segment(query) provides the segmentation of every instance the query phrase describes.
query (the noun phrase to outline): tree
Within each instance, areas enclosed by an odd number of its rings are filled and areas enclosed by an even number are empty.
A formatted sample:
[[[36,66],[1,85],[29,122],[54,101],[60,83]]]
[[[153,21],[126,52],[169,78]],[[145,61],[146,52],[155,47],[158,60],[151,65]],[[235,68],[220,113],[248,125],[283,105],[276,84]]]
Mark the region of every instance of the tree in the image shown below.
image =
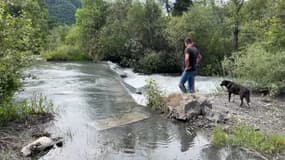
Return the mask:
[[[131,37],[136,40],[143,45],[144,48],[152,49],[154,50],[158,50],[162,49],[166,47],[165,40],[162,33],[164,28],[166,24],[165,20],[162,15],[162,11],[154,0],[147,0],[146,3],[136,2],[131,6],[128,12],[127,19],[128,23],[128,27]]]
[[[234,24],[233,34],[234,38],[233,37],[234,45],[234,50],[238,50],[239,46],[239,39],[240,25],[241,17],[240,12],[242,7],[244,3],[244,0],[231,0],[230,3],[231,7],[232,6],[231,10],[232,9],[231,13],[233,18]]]
[[[45,0],[48,8],[49,16],[49,25],[51,30],[52,28],[52,27],[60,25],[70,25],[75,23],[75,14],[77,9],[81,7],[81,0]]]
[[[29,45],[29,49],[30,51],[31,49],[34,54],[39,54],[45,45],[46,41],[45,41],[47,34],[48,30],[47,19],[47,9],[44,0],[24,0],[26,1],[18,0],[10,0],[10,1],[6,3],[6,8],[7,12],[16,17],[20,17],[24,14],[26,17],[26,19],[30,19],[31,21],[32,26],[33,30],[32,34],[33,37],[32,40],[34,42]]]
[[[230,34],[230,30],[226,30],[224,26],[220,21],[219,17],[213,13],[211,6],[207,6],[201,5],[196,4],[188,11],[180,17],[172,17],[169,22],[166,29],[170,43],[177,50],[175,51],[181,58],[183,51],[183,46],[184,38],[188,36],[192,38],[203,56],[203,62],[200,66],[200,74],[204,74],[208,75],[221,73],[221,66],[220,61],[225,57],[223,56],[231,54],[230,40],[229,42]]]
[[[193,1],[191,0],[176,0],[176,3],[175,1],[172,13],[174,16],[181,16],[183,13],[184,12],[188,10],[190,6],[194,5],[193,4]]]
[[[77,10],[76,15],[76,25],[79,26],[80,31],[82,40],[82,49],[87,53],[95,58],[96,58],[96,47],[97,49],[96,43],[98,36],[97,36],[101,28],[105,25],[106,21],[108,4],[103,0],[83,0],[83,6],[82,8]]]
[[[29,55],[33,54],[33,48],[30,46],[33,45],[33,39],[35,29],[33,27],[32,20],[28,18],[30,16],[22,10],[17,10],[17,12],[14,12],[16,7],[12,7],[13,3],[8,1],[2,2],[1,0],[0,5],[0,104],[7,98],[11,97],[14,93],[16,89],[20,86],[21,69],[28,64],[29,60]],[[14,13],[18,14],[16,17]]]

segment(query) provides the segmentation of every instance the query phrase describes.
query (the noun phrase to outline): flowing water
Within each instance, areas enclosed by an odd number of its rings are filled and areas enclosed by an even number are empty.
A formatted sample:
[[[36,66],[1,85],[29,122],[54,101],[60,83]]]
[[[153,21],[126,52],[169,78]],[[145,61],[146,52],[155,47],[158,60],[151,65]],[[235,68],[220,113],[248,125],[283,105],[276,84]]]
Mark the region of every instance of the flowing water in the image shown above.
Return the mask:
[[[54,149],[40,159],[45,160],[95,160],[105,159],[110,160],[133,159],[138,160],[153,159],[174,160],[172,159],[187,160],[207,160],[224,159],[226,151],[214,151],[209,145],[209,141],[206,135],[203,131],[194,131],[185,124],[173,122],[156,113],[153,113],[145,107],[136,104],[118,77],[106,64],[84,63],[46,63],[32,67],[27,71],[37,77],[37,79],[26,80],[24,86],[24,91],[19,94],[19,97],[24,98],[32,97],[34,93],[42,93],[52,100],[58,113],[56,120],[49,125],[48,130],[55,136],[62,136],[65,140],[64,146],[61,148]],[[116,117],[127,114],[131,115],[134,113],[145,115],[149,118],[129,124],[114,127],[103,130],[98,130],[95,121],[111,121],[112,117]]]

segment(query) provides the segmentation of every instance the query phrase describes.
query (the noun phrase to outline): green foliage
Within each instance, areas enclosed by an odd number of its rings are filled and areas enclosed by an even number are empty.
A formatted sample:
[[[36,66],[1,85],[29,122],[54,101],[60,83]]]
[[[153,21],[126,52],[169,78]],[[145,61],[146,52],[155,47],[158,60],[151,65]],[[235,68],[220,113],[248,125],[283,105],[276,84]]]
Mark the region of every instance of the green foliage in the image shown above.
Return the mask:
[[[163,72],[179,72],[181,59],[183,58],[183,42],[184,38],[190,36],[194,41],[204,58],[199,65],[199,74],[206,75],[220,75],[223,73],[253,81],[256,79],[260,80],[257,75],[265,71],[262,67],[255,70],[247,70],[245,76],[242,72],[247,65],[232,65],[236,68],[231,68],[232,62],[243,61],[251,61],[258,64],[257,60],[266,59],[266,57],[253,58],[245,55],[252,50],[252,46],[257,43],[262,45],[264,50],[267,54],[258,54],[258,56],[267,56],[270,52],[276,59],[283,53],[285,44],[284,17],[283,13],[285,4],[282,0],[276,0],[276,4],[268,0],[251,0],[247,1],[237,0],[230,0],[223,3],[212,1],[175,1],[173,14],[178,16],[165,15],[160,6],[162,3],[170,7],[170,2],[166,0],[159,0],[159,2],[152,0],[147,0],[143,2],[134,0],[113,1],[101,0],[83,0],[82,7],[76,11],[76,24],[72,26],[64,38],[56,38],[61,34],[56,33],[54,38],[49,40],[50,43],[48,51],[50,55],[56,55],[58,58],[60,53],[52,50],[62,51],[67,46],[71,46],[90,56],[95,60],[110,60],[126,67],[133,67],[136,71],[146,73]],[[279,86],[279,78],[284,75],[276,76],[274,71],[272,79],[269,74],[266,79],[270,84]],[[282,65],[273,66],[277,71],[281,70]],[[268,63],[275,64],[274,58],[269,58]],[[234,56],[236,52],[243,57]],[[227,59],[222,64],[223,58]],[[61,39],[59,42],[55,39]],[[65,47],[58,47],[61,45]],[[257,56],[257,49],[255,56]]]
[[[45,44],[45,40],[47,32],[47,10],[45,5],[44,0],[24,0],[26,1],[18,0],[11,0],[4,3],[5,7],[6,13],[11,15],[13,19],[22,19],[28,21],[30,21],[30,26],[31,28],[29,32],[23,30],[22,32],[16,32],[13,34],[18,34],[17,36],[12,43],[24,43],[20,41],[29,41],[29,44],[24,47],[18,48],[20,50],[24,50],[22,51],[28,50],[32,52],[34,54],[39,54]],[[24,26],[26,25],[22,26],[22,24],[18,21],[14,23],[14,27],[18,29],[18,30],[27,28]],[[21,36],[23,36],[23,34],[30,34],[30,39],[21,39]]]
[[[178,58],[169,53],[165,53],[161,52],[158,53],[154,51],[146,51],[145,56],[139,60],[139,62],[134,65],[134,67],[135,71],[139,72],[148,73],[176,73],[180,71],[180,65],[177,63],[179,62]]]
[[[94,57],[96,57],[96,51],[98,46],[96,42],[97,42],[98,37],[96,36],[98,35],[100,30],[104,25],[106,22],[106,18],[108,14],[107,11],[108,4],[103,0],[83,0],[83,6],[82,8],[77,10],[76,15],[76,25],[79,26],[80,37],[82,38],[82,44],[81,49],[82,47],[83,51]]]
[[[53,106],[52,102],[48,100],[45,96],[44,96],[40,94],[38,95],[34,95],[34,97],[29,100],[24,100],[18,103],[14,103],[11,99],[7,98],[1,105],[0,103],[0,126],[4,125],[8,122],[19,120],[18,121],[24,120],[30,117],[30,116],[44,114],[53,112]]]
[[[168,38],[178,54],[182,57],[183,49],[183,42],[185,37],[189,36],[194,40],[198,47],[203,57],[203,60],[200,67],[200,73],[208,75],[212,75],[221,73],[221,66],[220,62],[224,56],[230,54],[231,50],[231,42],[229,38],[230,33],[223,24],[221,24],[219,18],[210,6],[205,6],[197,4],[191,7],[191,9],[180,17],[171,17],[169,23],[167,27]]]
[[[127,14],[130,4],[126,1],[117,1],[113,3],[115,4],[108,7],[108,12],[109,14],[106,20],[106,24],[100,30],[98,35],[97,44],[96,56],[98,59],[105,60],[109,60],[120,64],[124,66],[128,66],[131,64],[123,60],[128,59],[129,62],[134,56],[132,54],[136,52],[132,52],[129,48],[127,44],[130,40],[129,41],[130,37],[128,32],[128,28],[126,23],[127,21],[126,16],[127,18]]]
[[[49,24],[51,29],[59,25],[70,25],[75,23],[75,14],[77,9],[81,7],[81,0],[45,0],[48,8],[49,18]]]
[[[156,110],[165,111],[165,105],[163,97],[163,93],[160,89],[157,83],[153,79],[149,79],[148,81],[147,79],[147,86],[148,86],[146,90],[147,100],[147,107],[148,105],[151,109]]]
[[[67,26],[58,26],[51,30],[49,35],[47,39],[48,41],[46,50],[41,54],[44,58],[50,61],[65,61],[70,60],[77,61],[88,60],[90,59],[88,55],[84,53],[80,47],[80,43],[77,37],[79,37],[79,33],[76,27],[71,28]]]
[[[233,76],[245,80],[256,82],[253,87],[259,87],[276,89],[278,87],[284,87],[285,65],[285,51],[275,51],[275,53],[268,51],[262,46],[257,44],[251,46],[243,51],[235,54],[229,58],[224,60],[224,67],[226,70],[226,72],[232,72]],[[261,77],[262,74],[262,79]]]
[[[49,61],[68,61],[66,60],[72,61],[76,61],[89,60],[89,57],[81,51],[78,47],[70,45],[60,45],[60,46],[55,49],[55,50],[43,52],[42,56]]]
[[[213,132],[213,138],[212,143],[214,146],[221,147],[225,145],[226,145],[227,141],[227,135],[223,129],[219,127],[218,127],[214,129]]]
[[[191,0],[176,0],[174,4],[173,11],[172,9],[172,14],[175,16],[180,16],[184,13],[183,12],[187,11],[190,7],[192,4],[193,6],[193,1]]]
[[[24,6],[28,7],[29,2],[38,7],[33,1],[25,1],[25,5],[21,5],[21,3],[16,3],[21,1],[15,1],[15,3],[9,2],[2,2],[1,0],[0,5],[0,104],[7,97],[11,97],[15,91],[20,85],[21,69],[29,64],[30,60],[30,55],[37,52],[39,50],[41,43],[38,43],[39,37],[36,37],[41,29],[41,25],[36,25],[42,21],[38,20],[34,20],[30,18],[33,14]]]
[[[285,147],[285,138],[284,136],[273,134],[275,135],[268,135],[263,132],[259,131],[256,131],[252,128],[244,125],[240,125],[233,129],[233,131],[229,134],[226,133],[226,132],[219,128],[215,129],[213,133],[213,145],[216,145],[221,146],[226,144],[251,148],[264,153],[272,154],[281,152]]]

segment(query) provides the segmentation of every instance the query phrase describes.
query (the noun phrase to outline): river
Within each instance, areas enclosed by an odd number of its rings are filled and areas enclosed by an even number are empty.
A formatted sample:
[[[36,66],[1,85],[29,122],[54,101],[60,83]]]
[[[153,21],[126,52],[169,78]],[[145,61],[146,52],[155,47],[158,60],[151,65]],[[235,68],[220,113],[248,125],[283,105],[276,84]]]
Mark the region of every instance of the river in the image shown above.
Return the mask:
[[[146,107],[137,104],[123,85],[119,77],[115,72],[111,70],[107,64],[89,63],[46,63],[34,66],[28,69],[27,73],[31,73],[37,77],[36,79],[29,79],[24,82],[24,91],[17,95],[22,98],[28,98],[37,93],[41,93],[53,101],[57,113],[56,120],[49,124],[47,129],[54,136],[63,136],[65,141],[62,148],[54,149],[40,159],[44,160],[79,160],[100,159],[115,160],[128,159],[143,160],[147,159],[180,160],[208,160],[223,159],[226,152],[212,150],[209,144],[209,139],[203,131],[194,131],[186,124],[178,123],[165,118],[164,116],[154,113]],[[94,122],[102,120],[111,120],[110,118],[126,114],[131,114],[136,113],[147,115],[149,118],[133,123],[125,125],[112,127],[107,129],[99,130]]]

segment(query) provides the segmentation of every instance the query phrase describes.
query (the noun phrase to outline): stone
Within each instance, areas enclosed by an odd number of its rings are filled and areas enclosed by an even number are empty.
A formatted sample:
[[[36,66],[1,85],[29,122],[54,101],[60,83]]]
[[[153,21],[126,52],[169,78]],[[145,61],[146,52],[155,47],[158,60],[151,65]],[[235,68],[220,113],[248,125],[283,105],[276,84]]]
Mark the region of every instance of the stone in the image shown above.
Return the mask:
[[[127,78],[127,74],[126,73],[122,71],[119,71],[117,72],[121,78]]]
[[[168,96],[165,100],[166,100],[166,104],[169,110],[169,112],[168,117],[183,121],[187,121],[196,119],[200,116],[206,116],[208,112],[212,109],[212,105],[208,98],[200,95],[188,94],[173,94]]]
[[[63,142],[61,138],[53,138],[55,139],[48,137],[41,137],[39,138],[33,142],[23,147],[21,150],[22,155],[26,157],[31,156],[35,154],[40,153],[40,152],[49,150],[55,146],[61,147],[63,144]]]

